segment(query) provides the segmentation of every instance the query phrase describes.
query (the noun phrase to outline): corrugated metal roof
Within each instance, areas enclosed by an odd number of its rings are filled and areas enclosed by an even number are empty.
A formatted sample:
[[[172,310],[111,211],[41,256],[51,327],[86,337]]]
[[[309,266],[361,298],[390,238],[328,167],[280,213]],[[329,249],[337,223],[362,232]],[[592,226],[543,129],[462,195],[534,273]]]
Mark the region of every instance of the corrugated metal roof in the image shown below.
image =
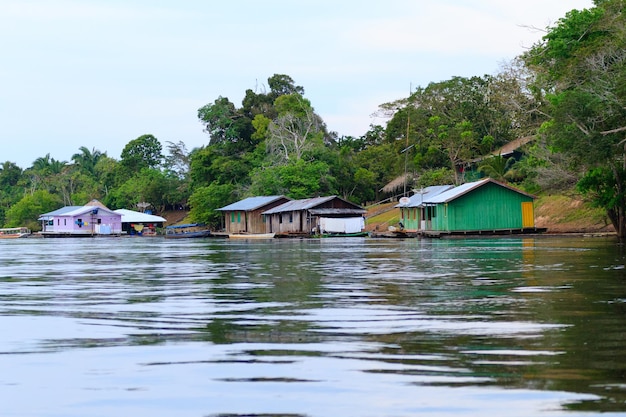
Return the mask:
[[[69,211],[63,214],[63,216],[75,216],[84,214],[93,211],[93,210],[104,211],[111,214],[119,214],[107,208],[100,207],[96,206],[82,206],[72,211]]]
[[[40,221],[51,220],[55,217],[60,216],[74,216],[83,214],[91,211],[95,209],[102,210],[112,214],[120,214],[114,212],[109,209],[96,206],[67,206],[51,212],[43,214],[37,219]]]
[[[266,205],[276,201],[282,198],[288,198],[281,195],[277,196],[264,196],[250,197],[231,204],[216,210],[220,211],[250,211],[258,209]]]
[[[534,196],[512,187],[489,178],[478,181],[467,183],[461,185],[430,198],[424,199],[423,204],[432,204],[447,203],[458,198],[467,193],[488,183],[493,183],[521,194],[534,198]]]
[[[290,211],[294,211],[307,210],[317,206],[338,197],[334,196],[329,196],[327,197],[320,197],[290,201],[269,210],[262,213],[265,214],[271,214],[285,212]]]
[[[115,213],[121,214],[122,218],[121,219],[122,223],[153,223],[166,222],[166,219],[160,216],[153,215],[125,209],[114,210]]]
[[[74,211],[80,208],[84,207],[85,206],[66,206],[47,213],[42,214],[38,219],[38,221],[49,220],[53,220],[51,219],[55,216],[61,216],[66,214],[66,213]]]
[[[309,212],[314,215],[361,215],[367,212],[365,209],[349,208],[322,208],[318,209],[310,209]]]
[[[401,203],[395,206],[399,208],[404,207],[419,207],[425,199],[431,198],[435,196],[451,189],[455,186],[451,185],[443,185],[441,186],[430,186],[425,188],[419,192],[410,197],[410,201],[408,203],[404,204]]]

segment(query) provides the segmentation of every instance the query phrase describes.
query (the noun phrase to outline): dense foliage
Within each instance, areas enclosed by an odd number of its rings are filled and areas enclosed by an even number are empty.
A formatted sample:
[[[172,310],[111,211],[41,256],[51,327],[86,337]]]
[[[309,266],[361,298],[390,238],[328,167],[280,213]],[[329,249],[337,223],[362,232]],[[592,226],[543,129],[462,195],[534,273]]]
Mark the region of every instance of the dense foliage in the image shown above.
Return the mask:
[[[626,192],[626,30],[623,0],[597,0],[590,10],[572,11],[547,30],[543,39],[495,75],[457,77],[419,87],[408,96],[380,106],[379,112],[389,118],[385,126],[373,125],[360,137],[346,137],[329,131],[304,92],[288,74],[271,75],[263,91],[246,90],[240,107],[221,96],[199,109],[197,116],[207,134],[207,145],[188,151],[183,142],[162,144],[150,133],[130,141],[117,160],[98,150],[81,147],[70,161],[58,161],[48,155],[37,159],[26,170],[7,160],[0,167],[0,224],[7,226],[27,225],[37,230],[36,217],[41,213],[66,205],[84,204],[95,197],[111,208],[132,208],[148,202],[156,211],[187,207],[193,220],[220,226],[220,214],[215,209],[250,195],[284,195],[295,198],[334,194],[360,204],[377,201],[429,185],[460,183],[488,175],[500,181],[511,182],[530,192],[571,190],[575,185],[606,210],[621,236],[626,236],[625,202]],[[514,156],[499,154],[499,148],[517,141],[522,152]]]

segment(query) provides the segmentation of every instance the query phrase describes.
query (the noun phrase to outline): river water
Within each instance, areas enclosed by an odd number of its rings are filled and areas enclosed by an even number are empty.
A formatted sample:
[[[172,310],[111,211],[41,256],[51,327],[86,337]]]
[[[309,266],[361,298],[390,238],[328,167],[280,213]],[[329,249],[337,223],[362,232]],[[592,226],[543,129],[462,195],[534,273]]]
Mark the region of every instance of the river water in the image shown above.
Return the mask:
[[[3,417],[168,416],[219,417],[250,416],[373,416],[583,416],[611,412],[626,416],[626,277],[624,248],[610,238],[544,237],[422,240],[404,240],[360,238],[304,240],[230,241],[226,239],[170,240],[159,238],[20,239],[0,241],[0,413]]]

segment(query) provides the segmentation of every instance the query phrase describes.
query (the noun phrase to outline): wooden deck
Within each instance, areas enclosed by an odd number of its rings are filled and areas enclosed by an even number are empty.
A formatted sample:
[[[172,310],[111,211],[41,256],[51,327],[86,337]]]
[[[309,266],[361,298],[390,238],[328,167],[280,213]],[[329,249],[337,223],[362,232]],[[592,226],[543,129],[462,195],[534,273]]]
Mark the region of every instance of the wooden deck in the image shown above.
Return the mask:
[[[455,237],[472,236],[491,236],[514,235],[526,235],[541,234],[546,232],[548,228],[542,228],[532,227],[534,228],[510,229],[480,230],[450,231],[420,231],[419,235],[424,237],[433,238]]]

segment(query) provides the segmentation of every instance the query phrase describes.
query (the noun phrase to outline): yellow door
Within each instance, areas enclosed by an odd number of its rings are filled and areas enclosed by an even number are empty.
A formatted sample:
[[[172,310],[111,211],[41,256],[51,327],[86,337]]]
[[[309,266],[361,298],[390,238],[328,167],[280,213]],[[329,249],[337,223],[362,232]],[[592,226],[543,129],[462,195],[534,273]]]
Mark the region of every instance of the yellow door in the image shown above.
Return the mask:
[[[533,202],[521,202],[522,214],[522,228],[530,228],[534,227],[534,219]]]

